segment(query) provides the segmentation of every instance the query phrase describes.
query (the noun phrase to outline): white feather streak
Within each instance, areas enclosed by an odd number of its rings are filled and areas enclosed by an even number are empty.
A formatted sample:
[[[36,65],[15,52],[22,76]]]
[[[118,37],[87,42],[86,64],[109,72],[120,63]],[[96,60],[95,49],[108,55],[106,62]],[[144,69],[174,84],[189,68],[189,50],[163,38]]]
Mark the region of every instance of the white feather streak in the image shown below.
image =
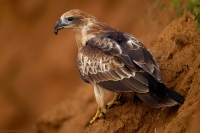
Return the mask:
[[[99,106],[99,107],[103,108],[104,107],[104,103],[105,91],[104,89],[95,83],[94,84],[94,92],[96,100]]]

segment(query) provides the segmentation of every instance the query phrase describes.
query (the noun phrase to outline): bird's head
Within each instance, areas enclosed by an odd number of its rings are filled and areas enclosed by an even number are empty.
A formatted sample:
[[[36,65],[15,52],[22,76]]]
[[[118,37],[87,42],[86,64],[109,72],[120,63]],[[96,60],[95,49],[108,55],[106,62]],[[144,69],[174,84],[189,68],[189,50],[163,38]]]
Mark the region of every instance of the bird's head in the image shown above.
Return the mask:
[[[88,14],[82,11],[77,9],[72,9],[74,10],[71,10],[63,14],[57,22],[55,23],[54,28],[54,33],[57,34],[58,34],[58,31],[65,28],[72,28],[70,29],[80,28],[84,25],[85,25],[89,22],[87,21],[96,20],[96,18],[91,15]]]

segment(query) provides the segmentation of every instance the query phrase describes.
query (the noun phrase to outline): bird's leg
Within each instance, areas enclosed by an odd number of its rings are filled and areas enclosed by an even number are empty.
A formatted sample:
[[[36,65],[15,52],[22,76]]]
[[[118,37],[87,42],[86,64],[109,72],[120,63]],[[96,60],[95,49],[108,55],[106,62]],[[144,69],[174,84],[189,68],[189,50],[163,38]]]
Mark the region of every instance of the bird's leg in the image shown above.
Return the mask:
[[[104,88],[103,88],[94,82],[93,86],[94,84],[94,92],[96,100],[98,104],[97,112],[96,113],[92,120],[88,123],[88,125],[93,124],[98,118],[102,118],[103,117],[104,119],[105,116],[103,112],[102,113],[102,109],[104,106],[104,100],[105,92]]]
[[[105,118],[105,114],[102,112],[100,106],[99,108],[98,106],[97,111],[95,115],[92,120],[88,123],[89,124],[87,125],[92,124],[99,118]]]
[[[118,105],[122,103],[119,101],[122,95],[122,93],[115,93],[115,95],[111,102],[109,102],[106,106],[107,109],[111,108],[113,105]]]

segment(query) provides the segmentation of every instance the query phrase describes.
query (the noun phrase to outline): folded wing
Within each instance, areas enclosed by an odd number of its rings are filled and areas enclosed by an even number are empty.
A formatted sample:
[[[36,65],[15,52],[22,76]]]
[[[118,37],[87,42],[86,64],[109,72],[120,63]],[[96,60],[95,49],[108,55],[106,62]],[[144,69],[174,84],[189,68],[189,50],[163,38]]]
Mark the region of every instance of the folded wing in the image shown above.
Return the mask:
[[[100,86],[104,88],[113,92],[136,92],[136,96],[138,93],[138,97],[148,104],[155,107],[172,106],[178,103],[177,102],[166,97],[168,93],[168,88],[164,87],[158,88],[158,85],[162,84],[162,80],[158,65],[156,61],[152,55],[147,48],[134,37],[130,34],[119,32],[113,32],[102,36],[98,36],[94,37],[87,41],[86,45],[79,50],[78,59],[78,64],[80,73],[82,78],[87,82],[92,83],[96,83]]]

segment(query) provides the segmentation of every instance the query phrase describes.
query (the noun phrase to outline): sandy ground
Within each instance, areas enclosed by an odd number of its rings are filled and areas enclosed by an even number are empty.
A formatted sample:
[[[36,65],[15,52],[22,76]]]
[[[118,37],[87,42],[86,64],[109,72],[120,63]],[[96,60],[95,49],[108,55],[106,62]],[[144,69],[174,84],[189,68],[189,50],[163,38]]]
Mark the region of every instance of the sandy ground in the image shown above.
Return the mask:
[[[176,11],[171,3],[167,0],[160,1],[156,0],[143,1],[139,0],[130,1],[132,0],[110,2],[105,0],[99,1],[95,1],[89,0],[85,1],[77,0],[70,1],[62,0],[56,1],[50,0],[38,1],[40,0],[31,1],[22,0],[18,1],[1,1],[0,8],[1,12],[0,17],[1,36],[0,43],[0,133],[4,133],[9,131],[31,133],[35,132],[42,133],[66,133],[95,132],[158,132],[186,132],[194,133],[199,131],[199,106],[197,106],[199,97],[199,49],[198,42],[200,42],[199,35],[195,30],[194,18],[188,13],[174,21]],[[142,43],[150,49],[158,61],[164,80],[167,86],[177,91],[185,97],[185,103],[179,107],[175,107],[162,109],[156,109],[149,107],[131,94],[128,94],[123,97],[124,104],[120,106],[116,106],[106,111],[106,119],[100,119],[86,129],[84,127],[87,122],[92,118],[96,110],[97,105],[94,96],[92,86],[85,84],[78,75],[76,59],[77,55],[77,49],[73,33],[67,30],[61,31],[57,37],[52,32],[54,24],[64,12],[74,8],[78,8],[91,14],[116,29],[130,33],[137,37]]]

